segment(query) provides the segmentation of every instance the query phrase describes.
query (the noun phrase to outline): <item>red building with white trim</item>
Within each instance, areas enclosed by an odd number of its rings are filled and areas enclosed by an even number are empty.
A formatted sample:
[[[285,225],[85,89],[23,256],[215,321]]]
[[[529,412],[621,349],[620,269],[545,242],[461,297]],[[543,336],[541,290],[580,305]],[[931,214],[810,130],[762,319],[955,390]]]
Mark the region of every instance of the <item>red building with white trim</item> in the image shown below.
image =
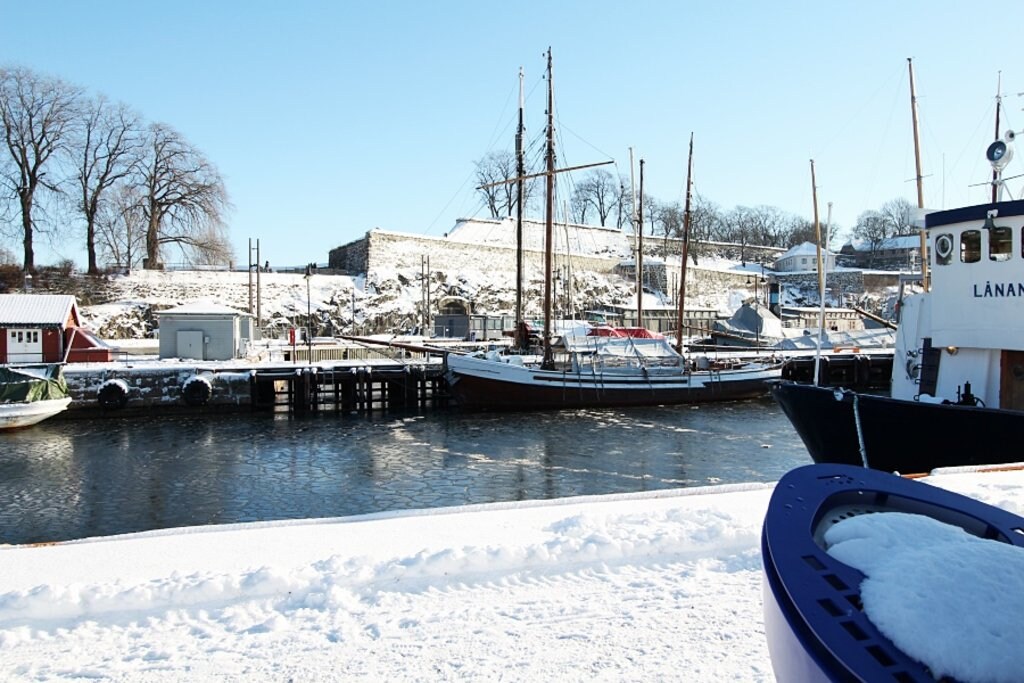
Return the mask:
[[[77,362],[106,362],[112,360],[113,350],[89,331],[83,328],[76,297],[69,295],[35,294],[0,294],[0,363],[9,364]]]

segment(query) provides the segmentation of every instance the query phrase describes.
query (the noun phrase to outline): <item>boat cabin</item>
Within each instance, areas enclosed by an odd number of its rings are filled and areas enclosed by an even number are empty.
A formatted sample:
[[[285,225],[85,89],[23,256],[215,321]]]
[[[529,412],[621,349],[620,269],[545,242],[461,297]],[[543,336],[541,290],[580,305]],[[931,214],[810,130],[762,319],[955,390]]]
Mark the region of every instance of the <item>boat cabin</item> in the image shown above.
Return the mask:
[[[13,364],[76,362],[106,362],[112,360],[113,349],[83,327],[75,296],[68,295],[36,294],[1,294],[0,299],[0,363]]]
[[[930,213],[924,217],[930,249],[931,281],[929,293],[908,298],[902,305],[898,346],[906,361],[906,372],[893,374],[893,396],[913,398],[922,396],[957,403],[966,402],[991,408],[1024,409],[1024,265],[1024,201],[1006,201]]]

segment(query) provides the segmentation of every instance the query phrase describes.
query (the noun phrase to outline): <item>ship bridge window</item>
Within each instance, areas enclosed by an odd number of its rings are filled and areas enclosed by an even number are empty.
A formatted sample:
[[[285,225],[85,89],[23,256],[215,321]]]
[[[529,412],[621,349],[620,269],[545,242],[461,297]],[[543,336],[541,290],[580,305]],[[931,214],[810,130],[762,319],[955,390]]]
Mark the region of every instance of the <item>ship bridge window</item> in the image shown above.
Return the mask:
[[[954,244],[954,239],[952,234],[944,233],[939,235],[935,239],[935,244],[934,248],[936,263],[939,265],[949,265],[951,261]]]
[[[961,234],[960,247],[960,260],[964,263],[973,263],[980,261],[981,245],[981,230],[966,230]]]
[[[997,227],[989,228],[989,259],[993,261],[1006,261],[1011,258],[1012,250],[1012,229],[1008,227]]]

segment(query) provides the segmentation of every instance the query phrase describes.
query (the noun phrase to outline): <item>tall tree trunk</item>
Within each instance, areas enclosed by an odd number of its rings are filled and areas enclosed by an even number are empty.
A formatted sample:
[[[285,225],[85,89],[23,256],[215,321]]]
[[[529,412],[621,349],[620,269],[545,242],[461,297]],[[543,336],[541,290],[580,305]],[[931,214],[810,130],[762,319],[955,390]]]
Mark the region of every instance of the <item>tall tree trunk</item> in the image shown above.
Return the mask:
[[[159,265],[158,260],[158,241],[160,222],[159,215],[154,209],[150,214],[146,237],[146,256],[144,268],[149,269],[158,269]]]
[[[34,260],[33,239],[32,206],[32,198],[33,194],[31,190],[26,189],[19,192],[21,208],[24,239],[23,237],[24,252],[23,271],[27,273],[35,270]]]

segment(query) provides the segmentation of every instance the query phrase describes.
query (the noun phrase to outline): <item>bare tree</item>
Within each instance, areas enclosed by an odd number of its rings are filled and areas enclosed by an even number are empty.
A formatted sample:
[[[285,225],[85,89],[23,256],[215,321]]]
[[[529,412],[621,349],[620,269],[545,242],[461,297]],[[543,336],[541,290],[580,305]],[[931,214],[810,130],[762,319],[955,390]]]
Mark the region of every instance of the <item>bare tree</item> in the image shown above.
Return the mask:
[[[97,217],[102,203],[111,189],[130,174],[138,161],[142,146],[137,116],[122,104],[113,105],[101,96],[86,103],[83,108],[83,115],[78,137],[71,152],[76,158],[76,182],[79,193],[78,208],[86,222],[87,273],[98,274],[96,241]]]
[[[77,111],[81,90],[60,80],[39,75],[25,68],[0,68],[0,119],[2,123],[5,147],[10,157],[0,168],[0,182],[17,202],[20,213],[24,252],[23,269],[27,272],[35,269],[34,254],[34,231],[38,228],[32,214],[39,200],[38,194],[40,190],[59,192],[58,178],[47,173],[56,155],[64,149],[77,120]]]
[[[784,243],[791,223],[792,217],[776,207],[762,205],[752,208],[751,213],[751,218],[753,222],[752,238],[754,243],[762,246],[781,247]]]
[[[794,216],[788,226],[784,243],[780,246],[791,247],[808,242],[813,244],[817,242],[817,235],[813,221]],[[836,226],[831,226],[830,240],[832,240],[837,232]],[[819,224],[819,229],[824,237],[825,224]]]
[[[756,211],[750,207],[736,206],[724,217],[720,236],[722,240],[737,243],[740,247],[739,255],[741,262],[745,265],[747,258],[746,246],[754,244],[758,223],[758,219]]]
[[[593,208],[601,226],[606,226],[609,218],[617,207],[621,199],[620,186],[611,173],[602,169],[596,169],[589,172],[577,186],[573,196],[574,202],[578,201],[580,206],[579,211],[584,216],[589,208]]]
[[[502,182],[513,181],[517,176],[517,165],[514,153],[505,151],[492,152],[475,162],[478,190],[483,195],[492,218],[502,218],[515,214],[518,189],[516,182]],[[529,206],[536,187],[534,179],[523,182],[523,200],[524,210]]]
[[[206,258],[205,254],[222,251],[226,243],[224,217],[230,205],[222,178],[214,166],[176,131],[166,124],[151,124],[148,132],[147,151],[137,166],[138,179],[142,197],[142,211],[146,221],[146,255],[143,268],[153,269],[161,267],[161,254],[167,245],[177,245],[188,262]]]
[[[886,202],[882,207],[880,213],[887,225],[887,237],[903,236],[915,234],[917,230],[912,223],[916,209],[911,202],[901,197]]]
[[[112,188],[108,194],[107,199],[98,206],[96,218],[96,244],[98,253],[109,263],[113,263],[127,270],[141,264],[145,252],[147,225],[143,209],[142,195],[139,186],[122,183]]]
[[[870,251],[869,256],[869,267],[874,265],[877,253],[882,244],[889,236],[890,225],[885,216],[877,211],[866,211],[859,216],[853,230],[853,235],[864,242],[868,243]]]
[[[689,234],[689,245],[688,252],[694,264],[697,265],[699,258],[710,251],[709,241],[716,239],[721,230],[724,219],[718,206],[699,193],[695,193],[692,198]]]
[[[678,202],[673,202],[659,205],[656,214],[657,223],[665,237],[676,237],[681,238],[683,234],[684,207]]]
[[[590,202],[587,193],[588,191],[585,182],[576,185],[573,189],[569,204],[570,208],[571,220],[578,224],[585,225],[587,221],[587,217],[590,206]]]

